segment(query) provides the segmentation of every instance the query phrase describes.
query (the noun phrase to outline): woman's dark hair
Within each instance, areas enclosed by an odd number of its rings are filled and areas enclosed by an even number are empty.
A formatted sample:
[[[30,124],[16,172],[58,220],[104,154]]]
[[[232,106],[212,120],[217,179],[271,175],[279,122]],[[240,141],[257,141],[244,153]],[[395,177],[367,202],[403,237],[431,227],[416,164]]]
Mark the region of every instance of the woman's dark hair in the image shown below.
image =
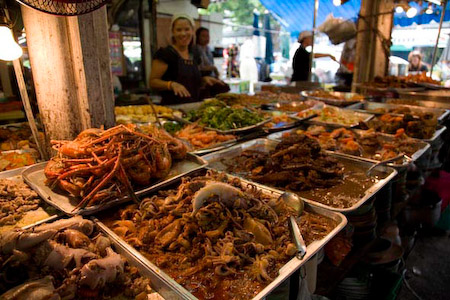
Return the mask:
[[[208,31],[209,33],[209,29],[208,29],[204,27],[199,27],[196,31],[196,44],[198,44],[199,37],[200,35],[203,31]]]

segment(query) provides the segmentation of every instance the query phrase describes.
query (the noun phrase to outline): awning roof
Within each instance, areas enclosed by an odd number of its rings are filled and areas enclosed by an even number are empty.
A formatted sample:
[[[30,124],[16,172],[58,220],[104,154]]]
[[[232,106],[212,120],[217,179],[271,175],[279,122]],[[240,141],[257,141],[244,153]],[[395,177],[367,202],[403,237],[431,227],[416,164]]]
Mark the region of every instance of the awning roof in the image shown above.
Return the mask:
[[[300,31],[307,30],[311,30],[313,26],[313,20],[314,0],[260,0],[262,4],[266,7],[287,31],[291,32],[291,36],[297,36]],[[324,22],[327,16],[331,13],[336,17],[341,17],[345,19],[353,19],[356,21],[360,10],[361,0],[351,0],[344,4],[337,7],[333,5],[332,0],[319,0],[319,6],[316,24],[318,26]],[[394,25],[407,26],[414,24],[427,24],[434,20],[435,22],[439,23],[440,17],[440,9],[437,13],[431,14],[419,13],[413,18],[407,18],[405,13],[398,14],[394,14]],[[450,5],[447,5],[447,9],[444,21],[450,21]],[[411,1],[411,5],[416,6],[419,12],[429,4],[425,1],[422,8]]]
[[[307,30],[311,30],[313,26],[313,22],[314,0],[260,0],[262,4],[266,7],[287,31],[291,32],[291,36],[297,36],[300,31]],[[341,17],[345,19],[356,19],[360,9],[360,0],[351,0],[341,6],[337,7],[333,5],[332,0],[319,0],[319,6],[316,24],[317,26],[323,23],[328,15],[332,12],[335,17]]]

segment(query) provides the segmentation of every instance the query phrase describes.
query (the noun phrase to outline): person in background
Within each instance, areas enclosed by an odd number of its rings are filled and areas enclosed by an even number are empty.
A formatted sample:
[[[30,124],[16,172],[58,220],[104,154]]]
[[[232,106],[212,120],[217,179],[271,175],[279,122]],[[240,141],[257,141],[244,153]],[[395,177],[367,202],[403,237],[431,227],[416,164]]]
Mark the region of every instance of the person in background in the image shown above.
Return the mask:
[[[154,55],[150,77],[150,87],[161,92],[162,99],[161,104],[165,105],[170,104],[177,104],[189,102],[193,102],[201,100],[200,95],[201,86],[211,86],[215,84],[224,85],[224,83],[217,79],[209,76],[202,76],[199,67],[201,61],[200,56],[193,46],[194,22],[190,16],[183,14],[173,16],[171,24],[172,38],[171,45],[160,49]]]
[[[428,71],[428,67],[422,60],[422,54],[418,51],[413,51],[409,53],[408,58],[409,63],[408,70],[410,72],[426,72]]]
[[[200,70],[203,76],[210,76],[218,78],[219,74],[217,69],[214,65],[213,55],[208,45],[210,41],[210,36],[209,31],[206,27],[201,27],[196,30],[196,46],[199,52],[200,56]]]
[[[300,45],[295,54],[293,60],[293,73],[291,81],[307,81],[311,67],[310,69],[310,57],[311,53],[306,50],[307,47],[312,46],[313,42],[312,37],[312,31],[304,31],[299,34],[298,41]],[[314,58],[328,57],[335,61],[337,61],[335,57],[329,54],[314,53]]]

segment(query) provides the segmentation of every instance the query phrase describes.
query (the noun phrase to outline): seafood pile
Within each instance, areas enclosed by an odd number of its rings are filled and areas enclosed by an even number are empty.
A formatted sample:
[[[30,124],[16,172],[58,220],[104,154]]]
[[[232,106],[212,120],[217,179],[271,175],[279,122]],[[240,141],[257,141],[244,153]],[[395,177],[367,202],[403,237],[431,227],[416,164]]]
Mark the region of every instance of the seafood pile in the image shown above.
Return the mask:
[[[133,187],[147,186],[157,180],[165,178],[171,169],[172,161],[176,159],[183,159],[187,151],[186,146],[180,141],[172,137],[166,132],[155,127],[150,134],[144,134],[132,125],[126,126],[120,125],[107,130],[97,129],[88,129],[82,132],[72,141],[52,141],[53,147],[59,152],[47,164],[44,170],[48,185],[53,189],[59,188],[73,196],[81,199],[77,208],[99,204],[121,197],[126,193],[133,197]]]
[[[108,299],[119,296],[128,299],[147,299],[147,295],[152,292],[149,279],[140,276],[136,267],[131,266],[124,258],[113,250],[111,242],[107,237],[97,231],[92,221],[77,216],[70,219],[63,219],[52,223],[41,225],[29,230],[20,230],[3,232],[0,236],[0,261],[1,265],[0,292],[0,298],[5,300],[20,299]]]
[[[239,174],[244,174],[250,179],[260,183],[283,188],[294,191],[300,191],[309,190],[315,188],[328,188],[343,182],[343,166],[335,159],[322,152],[319,144],[316,140],[304,135],[291,135],[283,138],[276,148],[268,153],[257,150],[249,150],[243,151],[239,157],[222,161],[227,167],[228,171]]]
[[[369,158],[377,160],[384,160],[398,156],[401,153],[411,156],[421,147],[412,139],[407,136],[403,129],[398,129],[392,140],[386,140],[381,134],[376,132],[372,129],[365,131],[354,131],[343,128],[339,128],[329,132],[325,127],[312,125],[305,130],[296,130],[295,134],[305,134],[310,137],[316,139],[319,143],[322,149],[340,152],[351,155]]]
[[[188,141],[194,150],[209,148],[213,147],[215,145],[219,144],[236,139],[236,136],[229,134],[220,134],[215,131],[211,130],[206,130],[203,126],[193,123],[185,126],[180,130],[174,133],[176,137]]]
[[[210,100],[205,100],[198,110],[193,110],[188,113],[187,120],[193,122],[197,122],[201,125],[220,130],[228,130],[241,128],[257,124],[263,121],[263,119],[261,115],[255,112],[242,108],[234,108],[227,106],[225,102],[220,101],[216,99],[208,99]]]
[[[437,85],[441,85],[441,82],[437,80],[432,79],[429,75],[428,77],[426,72],[420,72],[422,73],[413,74],[409,74],[405,77],[404,77],[406,81],[417,83],[427,83]]]
[[[351,126],[356,125],[363,121],[372,115],[358,113],[350,110],[346,110],[340,109],[336,107],[330,106],[324,106],[323,108],[313,109],[306,110],[298,113],[297,116],[301,118],[305,118],[314,115],[318,116],[311,120],[325,123],[341,125],[346,126]]]
[[[430,139],[433,135],[436,130],[438,123],[436,116],[432,113],[425,112],[413,115],[409,114],[401,115],[386,114],[376,117],[368,122],[367,121],[367,126],[375,130],[383,133],[394,134],[400,129],[403,129],[406,134],[411,137],[421,139]]]
[[[36,192],[35,192],[22,182],[17,182],[7,179],[0,179],[0,226],[11,225],[15,224],[29,211],[33,211],[39,208],[40,199]]]
[[[282,199],[278,199],[252,185],[243,183],[237,178],[231,178],[224,174],[209,170],[204,176],[184,177],[180,185],[175,189],[159,191],[159,194],[143,200],[139,206],[135,204],[127,207],[112,217],[108,214],[105,224],[110,227],[120,236],[199,299],[251,299],[276,277],[280,268],[297,253],[297,249],[290,236],[288,223],[289,217],[298,215]],[[312,213],[304,212],[300,217],[301,230],[307,244],[326,236],[337,225],[333,220]]]

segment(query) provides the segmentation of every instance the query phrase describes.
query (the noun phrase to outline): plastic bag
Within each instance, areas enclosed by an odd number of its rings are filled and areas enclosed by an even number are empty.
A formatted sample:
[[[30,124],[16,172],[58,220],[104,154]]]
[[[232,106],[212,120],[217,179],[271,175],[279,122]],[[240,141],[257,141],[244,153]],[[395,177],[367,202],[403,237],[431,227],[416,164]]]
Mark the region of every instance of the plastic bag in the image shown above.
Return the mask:
[[[318,27],[318,30],[328,35],[331,42],[336,45],[349,40],[355,37],[357,32],[356,25],[355,23],[349,20],[345,20],[341,18],[336,18],[331,14],[329,14],[326,19],[325,22]]]

